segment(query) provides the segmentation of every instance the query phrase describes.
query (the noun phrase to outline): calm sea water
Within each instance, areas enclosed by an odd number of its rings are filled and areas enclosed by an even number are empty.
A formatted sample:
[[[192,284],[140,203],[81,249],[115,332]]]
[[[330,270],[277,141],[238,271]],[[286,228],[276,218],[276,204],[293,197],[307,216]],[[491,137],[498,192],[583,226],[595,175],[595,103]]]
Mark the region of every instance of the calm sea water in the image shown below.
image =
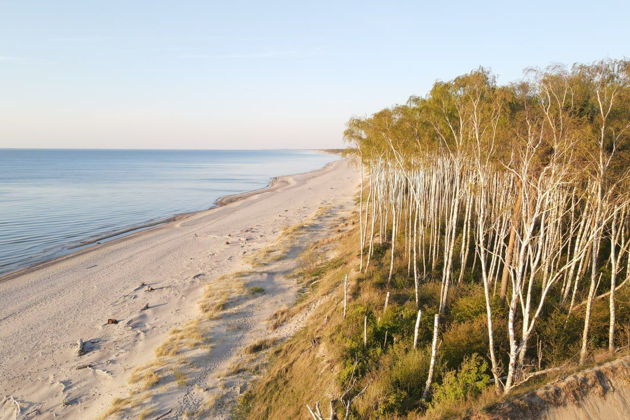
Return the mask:
[[[221,196],[262,188],[269,183],[272,177],[314,170],[337,158],[333,155],[308,151],[236,151],[214,150],[201,151],[145,150],[54,150],[0,149],[0,273],[4,273],[66,254],[87,241],[167,218],[176,214],[207,209]]]

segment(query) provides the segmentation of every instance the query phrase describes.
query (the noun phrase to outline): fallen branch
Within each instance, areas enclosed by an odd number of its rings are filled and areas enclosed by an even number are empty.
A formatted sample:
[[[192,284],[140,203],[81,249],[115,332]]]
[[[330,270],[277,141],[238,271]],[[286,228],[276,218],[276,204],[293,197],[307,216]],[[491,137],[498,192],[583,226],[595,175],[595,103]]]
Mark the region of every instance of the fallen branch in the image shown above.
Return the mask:
[[[340,398],[341,402],[344,404],[345,410],[344,416],[344,420],[348,420],[351,412],[351,405],[354,399],[355,399],[361,395],[365,392],[369,384],[368,384],[359,392],[352,397],[346,400],[345,397],[349,390],[346,391]]]
[[[315,410],[311,409],[309,405],[307,403],[307,408],[314,420],[325,420],[321,412],[319,401],[318,400],[315,404]]]
[[[112,377],[111,373],[101,369],[93,368],[92,366],[88,366],[87,368],[94,372],[94,373],[111,378]]]
[[[574,305],[569,312],[569,314],[573,313],[574,311],[584,305],[588,302],[588,300],[584,300],[578,304]],[[595,301],[606,297],[610,295],[610,290],[606,292],[593,298],[593,301]],[[614,289],[615,292],[625,285],[630,279],[630,277],[628,277]]]
[[[20,416],[21,412],[21,407],[19,403],[12,395],[8,395],[3,398],[2,403],[3,406],[6,401],[12,402],[15,406],[15,417],[16,419]]]
[[[168,409],[168,410],[155,418],[154,420],[159,420],[163,418],[172,412],[172,409]]]

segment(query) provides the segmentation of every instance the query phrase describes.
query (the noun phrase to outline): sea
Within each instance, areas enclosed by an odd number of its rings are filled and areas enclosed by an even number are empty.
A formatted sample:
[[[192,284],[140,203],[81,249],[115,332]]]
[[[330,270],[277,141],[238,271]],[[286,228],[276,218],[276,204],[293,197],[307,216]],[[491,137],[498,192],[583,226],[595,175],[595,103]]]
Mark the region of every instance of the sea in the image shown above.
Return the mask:
[[[259,189],[269,184],[273,177],[316,170],[339,158],[335,155],[317,151],[297,150],[98,150],[54,149],[0,149],[0,275],[68,254],[96,242],[104,242],[160,223],[176,215],[208,209],[215,205],[216,200],[224,196]]]

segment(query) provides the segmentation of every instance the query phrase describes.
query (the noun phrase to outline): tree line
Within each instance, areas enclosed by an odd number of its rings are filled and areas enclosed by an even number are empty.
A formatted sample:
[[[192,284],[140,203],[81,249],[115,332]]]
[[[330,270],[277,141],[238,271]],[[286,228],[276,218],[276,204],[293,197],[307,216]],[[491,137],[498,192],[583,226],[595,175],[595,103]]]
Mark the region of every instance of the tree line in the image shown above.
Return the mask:
[[[427,96],[410,98],[406,104],[385,109],[368,117],[351,119],[344,134],[361,162],[362,186],[359,198],[359,231],[360,271],[369,272],[377,249],[386,246],[389,253],[383,300],[386,309],[392,277],[402,270],[413,283],[413,300],[420,309],[421,290],[427,283],[439,283],[439,302],[435,309],[431,361],[424,395],[430,391],[434,363],[439,351],[440,322],[449,311],[450,297],[460,288],[471,283],[483,288],[488,349],[486,356],[497,392],[507,393],[542,366],[534,364],[538,349],[531,336],[552,309],[568,319],[572,314],[583,313],[579,364],[587,363],[591,349],[591,315],[595,302],[608,301],[608,351],[614,353],[619,340],[617,314],[619,289],[629,284],[630,271],[630,60],[605,60],[596,63],[527,71],[523,81],[501,86],[488,70],[481,68],[446,82],[436,82]],[[507,355],[497,350],[497,340],[509,343]],[[421,315],[418,311],[414,348]]]

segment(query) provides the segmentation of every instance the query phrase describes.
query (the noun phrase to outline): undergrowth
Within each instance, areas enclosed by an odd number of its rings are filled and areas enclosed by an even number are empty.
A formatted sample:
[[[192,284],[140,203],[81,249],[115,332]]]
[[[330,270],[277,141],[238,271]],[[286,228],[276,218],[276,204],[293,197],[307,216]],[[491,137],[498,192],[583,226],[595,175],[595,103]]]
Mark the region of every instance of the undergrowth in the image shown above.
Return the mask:
[[[355,419],[438,419],[467,417],[502,399],[494,392],[489,365],[484,293],[479,283],[472,281],[478,273],[464,272],[462,283],[448,298],[448,307],[441,321],[436,367],[428,398],[422,399],[430,363],[433,317],[439,304],[440,289],[439,278],[434,278],[431,272],[421,279],[418,306],[415,301],[413,274],[405,270],[396,271],[388,286],[389,252],[387,244],[377,245],[368,270],[358,274],[357,229],[352,229],[326,241],[334,246],[334,252],[318,242],[305,252],[296,277],[304,287],[296,307],[276,313],[270,324],[270,329],[276,328],[307,307],[316,307],[310,315],[305,327],[275,349],[264,373],[241,399],[233,414],[236,419],[273,419],[308,418],[307,405],[313,408],[318,401],[327,413],[330,400],[339,418],[344,418],[346,404],[350,402],[349,417]],[[525,381],[511,392],[514,396],[572,369],[579,353],[582,310],[568,317],[551,309],[542,314],[527,354],[527,363],[541,370],[561,365],[564,370]],[[592,347],[605,347],[607,343],[608,302],[604,299],[595,302],[592,318]],[[509,348],[507,340],[505,307],[497,300],[494,305],[496,354],[501,356],[500,364],[505,370]],[[619,348],[627,347],[630,341],[630,293],[627,287],[618,291]],[[343,318],[343,278],[349,274],[348,308]],[[418,309],[422,310],[417,349],[413,347],[414,327]],[[386,289],[390,291],[388,304],[385,310]],[[406,267],[403,262],[394,267]]]

